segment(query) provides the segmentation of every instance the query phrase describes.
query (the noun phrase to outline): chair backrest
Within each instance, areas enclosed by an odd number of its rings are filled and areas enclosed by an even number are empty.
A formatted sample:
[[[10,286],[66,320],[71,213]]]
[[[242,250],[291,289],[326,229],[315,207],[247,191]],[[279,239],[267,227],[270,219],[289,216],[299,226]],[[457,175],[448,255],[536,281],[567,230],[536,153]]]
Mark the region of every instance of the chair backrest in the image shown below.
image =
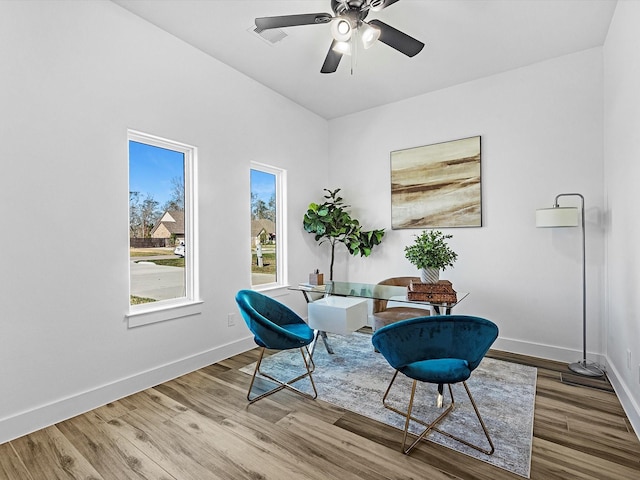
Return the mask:
[[[298,342],[302,346],[309,343],[306,338],[302,340],[298,338],[289,330],[281,326],[296,324],[306,325],[303,319],[285,305],[261,293],[251,290],[240,290],[235,297],[240,312],[248,327],[254,335],[256,343],[261,346],[274,349],[286,349],[296,347]],[[305,337],[312,336],[311,328]]]
[[[439,315],[420,317],[401,321],[388,325],[377,330],[372,337],[372,342],[393,368],[399,369],[407,365],[418,361],[445,358],[466,360],[471,371],[477,367],[499,334],[499,328],[491,321],[483,318],[463,315]]]
[[[419,282],[421,278],[417,277],[392,277],[377,283],[377,285],[403,286],[408,287],[411,282]],[[383,311],[387,308],[387,300],[383,300],[375,299],[373,302],[373,306],[372,313],[375,313]]]

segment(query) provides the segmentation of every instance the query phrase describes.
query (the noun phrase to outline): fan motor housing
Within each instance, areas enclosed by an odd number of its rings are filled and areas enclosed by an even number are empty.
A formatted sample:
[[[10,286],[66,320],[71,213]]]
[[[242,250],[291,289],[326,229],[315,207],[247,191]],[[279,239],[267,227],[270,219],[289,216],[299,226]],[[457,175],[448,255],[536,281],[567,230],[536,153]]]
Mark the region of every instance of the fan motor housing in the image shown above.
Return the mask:
[[[365,0],[349,0],[345,1],[337,0],[331,0],[331,7],[335,14],[339,16],[351,11],[358,12],[359,18],[361,20],[365,18],[368,13],[368,9],[363,11],[363,6],[365,6],[366,2]]]

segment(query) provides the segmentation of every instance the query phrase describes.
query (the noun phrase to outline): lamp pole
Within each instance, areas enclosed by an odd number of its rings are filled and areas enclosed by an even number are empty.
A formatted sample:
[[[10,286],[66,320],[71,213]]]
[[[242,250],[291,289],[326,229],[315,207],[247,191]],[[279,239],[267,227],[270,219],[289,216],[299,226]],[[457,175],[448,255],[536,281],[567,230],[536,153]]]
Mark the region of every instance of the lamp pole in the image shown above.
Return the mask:
[[[559,207],[558,200],[560,197],[575,196],[579,197],[581,202],[581,218],[582,240],[582,276],[583,280],[582,291],[582,305],[583,327],[583,357],[581,361],[576,362],[569,364],[569,369],[580,375],[595,377],[603,376],[604,372],[596,365],[587,361],[587,344],[586,333],[587,329],[586,310],[586,248],[585,207],[584,196],[579,193],[565,193],[559,194],[555,197],[554,209]]]

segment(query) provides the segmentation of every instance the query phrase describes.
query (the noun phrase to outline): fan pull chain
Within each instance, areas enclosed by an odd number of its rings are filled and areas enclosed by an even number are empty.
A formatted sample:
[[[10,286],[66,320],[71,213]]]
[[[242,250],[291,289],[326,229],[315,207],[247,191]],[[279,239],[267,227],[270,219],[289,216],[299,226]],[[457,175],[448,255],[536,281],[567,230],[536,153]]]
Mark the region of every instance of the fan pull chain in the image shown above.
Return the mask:
[[[355,28],[352,33],[351,40],[351,75],[353,75],[357,64],[357,56],[358,40],[357,42],[358,37],[359,29]]]

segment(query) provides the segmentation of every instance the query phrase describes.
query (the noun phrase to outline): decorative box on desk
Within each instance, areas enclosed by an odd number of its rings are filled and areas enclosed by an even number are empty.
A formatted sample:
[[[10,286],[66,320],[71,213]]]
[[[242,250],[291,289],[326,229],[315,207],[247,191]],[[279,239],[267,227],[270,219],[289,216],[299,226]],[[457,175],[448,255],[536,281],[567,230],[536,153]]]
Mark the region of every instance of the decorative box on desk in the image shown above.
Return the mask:
[[[316,271],[317,272],[309,274],[309,284],[319,286],[324,284],[324,281],[323,274]]]
[[[408,287],[407,298],[410,300],[431,302],[434,303],[453,303],[457,302],[457,296],[456,292],[453,288],[451,282],[447,280],[441,280],[436,283],[429,283],[411,282]]]
[[[333,296],[328,296],[308,304],[308,323],[310,328],[322,331],[345,335],[359,329],[367,324],[367,299]]]

